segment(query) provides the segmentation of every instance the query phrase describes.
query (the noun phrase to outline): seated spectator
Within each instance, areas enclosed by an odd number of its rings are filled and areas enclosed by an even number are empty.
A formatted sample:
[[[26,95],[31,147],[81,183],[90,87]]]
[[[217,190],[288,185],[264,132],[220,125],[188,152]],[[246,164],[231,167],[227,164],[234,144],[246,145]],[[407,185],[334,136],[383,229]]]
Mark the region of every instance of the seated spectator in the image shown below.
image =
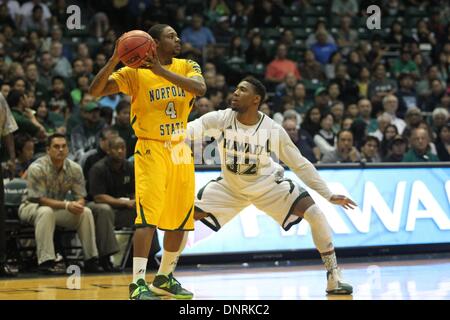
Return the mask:
[[[320,152],[313,140],[311,136],[306,130],[297,128],[297,124],[294,120],[288,119],[283,121],[282,125],[294,143],[300,151],[303,156],[313,163],[317,163],[317,159],[320,159]]]
[[[338,64],[342,63],[343,59],[342,55],[339,51],[335,51],[330,55],[329,60],[327,63],[324,68],[327,79],[330,80],[334,79],[336,74],[336,68]]]
[[[45,129],[37,120],[33,112],[30,108],[27,97],[24,93],[21,93],[13,89],[9,94],[7,98],[8,105],[10,106],[12,114],[18,126],[18,129],[17,133],[26,133],[33,137],[40,139],[45,139],[46,135]]]
[[[427,162],[440,161],[438,157],[434,154],[430,152],[430,148],[429,145],[430,141],[430,137],[428,131],[422,128],[417,128],[412,131],[411,138],[410,149],[404,156],[402,162]]]
[[[49,91],[47,99],[48,103],[48,107],[53,114],[52,119],[56,127],[60,127],[65,125],[65,120],[68,116],[74,109],[73,102],[70,94],[65,88],[64,78],[60,76],[54,76],[52,79],[52,89],[53,90]]]
[[[330,98],[330,105],[332,105],[335,103],[340,101],[339,98],[341,94],[339,85],[335,82],[330,82],[327,89],[329,98]]]
[[[88,93],[89,87],[89,83],[90,85],[89,79],[87,75],[80,75],[76,77],[75,83],[75,87],[70,93],[70,95],[74,104],[78,106],[80,103],[83,96],[84,95]]]
[[[372,136],[368,136],[363,140],[362,145],[360,151],[361,157],[361,161],[366,163],[369,162],[380,162],[380,157],[378,152],[380,144],[380,142],[376,137]]]
[[[321,162],[324,163],[337,163],[356,162],[360,162],[360,155],[356,148],[353,145],[353,135],[351,131],[343,129],[337,134],[337,138],[336,147],[334,150],[323,155]]]
[[[189,121],[192,121],[196,119],[209,112],[214,110],[213,106],[211,102],[208,98],[204,97],[200,97],[202,98],[197,99],[194,105],[194,110],[190,113],[189,117]],[[117,123],[118,119],[117,121],[116,119],[116,125]],[[121,134],[122,138],[124,137]]]
[[[385,113],[382,113],[381,115],[377,117],[377,122],[378,126],[375,132],[370,133],[370,135],[372,135],[378,138],[378,140],[383,141],[384,133],[385,130],[387,126],[391,124],[392,120],[392,118],[389,114]],[[397,131],[398,133],[398,128]]]
[[[355,48],[358,43],[358,32],[352,26],[352,19],[350,15],[342,15],[340,22],[340,26],[337,32],[336,40],[338,45],[341,49],[344,56],[348,56],[353,49]]]
[[[125,142],[121,137],[115,136],[108,141],[108,155],[94,165],[89,171],[90,193],[95,202],[90,205],[93,211],[96,224],[97,245],[99,249],[100,261],[103,268],[107,270],[113,270],[110,258],[119,248],[113,232],[114,229],[127,228],[133,228],[136,215],[135,193],[134,188],[135,183],[133,166],[130,162],[126,161],[126,147]]]
[[[265,79],[269,81],[276,82],[278,83],[284,80],[289,73],[293,73],[296,79],[300,81],[300,73],[295,62],[287,58],[287,49],[284,44],[280,44],[277,48],[275,59],[270,62],[267,66],[265,75]]]
[[[423,120],[423,118],[420,109],[416,107],[412,107],[406,112],[405,119],[406,126],[404,131],[402,135],[406,138],[409,139],[410,136],[413,129],[418,127],[418,126]]]
[[[74,157],[74,161],[80,161],[84,154],[90,150],[95,149],[98,144],[98,138],[102,129],[106,126],[100,117],[100,108],[96,102],[92,102],[85,105],[81,111],[80,109],[82,121],[80,125],[76,126],[73,130],[71,134],[71,150]]]
[[[61,272],[55,266],[55,253],[53,239],[55,226],[76,229],[82,244],[84,253],[84,272],[101,272],[97,259],[99,254],[95,243],[94,222],[91,210],[86,207],[84,198],[86,194],[82,170],[80,166],[67,158],[68,152],[67,140],[64,135],[56,134],[49,137],[47,155],[38,159],[28,168],[27,183],[28,194],[19,208],[19,219],[34,225],[39,268],[40,272],[53,274]],[[74,199],[68,202],[67,197],[70,191]]]
[[[119,132],[114,129],[115,128],[107,127],[101,130],[99,138],[99,142],[97,148],[89,151],[85,153],[83,158],[80,160],[80,164],[83,170],[83,173],[86,178],[86,187],[89,196],[89,171],[96,163],[102,159],[107,156],[109,145],[109,141],[113,138],[119,136]]]
[[[310,109],[312,105],[312,101],[306,97],[306,89],[304,84],[302,83],[297,83],[294,88],[293,96],[294,102],[294,107],[297,112],[301,115],[303,115]]]
[[[384,129],[381,141],[380,150],[380,154],[382,158],[386,157],[387,155],[388,148],[393,138],[399,134],[398,130],[396,126],[392,124],[388,124]]]
[[[318,32],[325,32],[327,33],[327,37],[326,42],[329,43],[336,44],[335,40],[331,34],[327,29],[326,20],[322,18],[319,18],[312,33],[309,35],[305,42],[305,47],[310,48],[315,44],[318,42],[317,35]]]
[[[370,71],[368,67],[364,66],[360,69],[358,76],[358,79],[356,80],[356,84],[358,88],[359,97],[362,98],[367,98],[368,96],[368,90],[370,82]]]
[[[320,128],[321,110],[317,107],[311,107],[313,108],[309,109],[305,115],[303,122],[301,124],[301,128],[308,132],[311,136],[312,137],[316,135],[319,132]]]
[[[449,111],[446,110],[448,109],[440,108],[436,108],[432,113],[432,125],[434,132],[438,132],[442,126],[444,126],[449,123],[450,119],[449,115]]]
[[[53,68],[54,74],[60,76],[64,78],[69,78],[72,74],[72,67],[68,59],[64,56],[63,55],[63,47],[62,43],[58,41],[54,41],[51,45],[50,52],[53,58],[54,66]]]
[[[345,117],[348,117],[354,119],[352,120],[356,120],[359,116],[359,110],[357,105],[355,104],[348,104],[345,110]]]
[[[230,25],[235,29],[246,29],[248,26],[249,21],[248,20],[248,16],[246,15],[245,8],[243,1],[235,1],[234,4],[234,9],[232,14],[230,17]]]
[[[329,61],[330,57],[334,52],[338,50],[337,46],[335,44],[328,41],[328,33],[325,31],[321,30],[316,33],[317,41],[317,43],[313,44],[310,48],[311,50],[314,54],[317,61],[323,65],[324,65]]]
[[[372,133],[376,131],[378,127],[378,124],[376,119],[371,117],[372,111],[372,105],[369,99],[360,99],[357,104],[359,113],[359,115],[356,121],[362,121],[366,123],[367,127],[368,134]]]
[[[32,162],[34,155],[34,146],[35,146],[33,138],[29,135],[25,133],[20,133],[15,135],[14,140],[16,155],[15,177],[20,178],[26,178],[26,173],[29,167]]]
[[[442,161],[446,161],[446,162],[450,161],[450,124],[447,123],[447,124],[441,127],[440,128],[438,132],[438,136],[436,140],[436,147],[438,156],[441,162]]]
[[[299,69],[303,79],[315,82],[322,82],[326,81],[326,75],[322,68],[321,64],[316,60],[314,53],[310,50],[306,50],[304,54],[304,58],[302,63],[300,65]]]
[[[400,87],[396,94],[399,102],[399,105],[397,113],[399,117],[403,117],[408,109],[419,105],[419,101],[418,96],[415,89],[415,80],[413,76],[407,73],[402,73],[398,76]]]
[[[331,113],[326,113],[321,115],[320,124],[320,129],[318,133],[314,137],[314,142],[317,146],[322,154],[326,154],[334,151],[335,147],[335,140],[336,136],[332,129],[333,127],[334,119]]]
[[[416,86],[417,94],[424,100],[431,94],[432,84],[433,80],[438,80],[442,81],[439,74],[439,70],[437,66],[438,65],[431,65],[429,66],[428,66],[426,75],[425,79],[418,81]],[[442,83],[442,87],[446,87],[444,83]]]
[[[39,81],[40,77],[38,70],[37,64],[33,62],[26,64],[25,72],[25,76],[26,84],[27,88],[35,92],[36,98],[41,99],[45,98],[47,95],[49,89],[48,87],[44,87]]]
[[[336,66],[336,76],[333,82],[338,83],[340,91],[339,100],[344,102],[344,105],[356,104],[358,100],[358,87],[355,81],[351,79],[347,71],[347,66],[342,63]]]
[[[398,109],[398,100],[396,96],[391,94],[384,96],[382,103],[384,112],[385,112],[391,116],[392,120],[391,124],[393,124],[397,127],[399,134],[402,134],[406,126],[406,124],[404,120],[400,118],[397,117],[396,113]]]
[[[352,17],[357,15],[359,9],[358,8],[358,2],[355,0],[334,0],[331,7],[331,11],[333,15],[343,16],[347,16]]]
[[[333,123],[333,127],[332,129],[335,134],[339,132],[341,130],[341,126],[344,115],[344,104],[340,101],[336,101],[336,102],[332,104],[330,110],[334,120]]]
[[[262,103],[259,108],[259,111],[263,112],[265,114],[270,118],[272,118],[273,114],[272,116],[272,111],[270,107],[267,103]]]
[[[285,76],[285,77],[281,83],[276,86],[275,90],[275,94],[274,101],[275,99],[276,109],[278,110],[280,109],[282,104],[283,104],[283,99],[286,95],[287,96],[293,97],[294,93],[294,90],[297,83],[297,79],[294,73],[290,72]]]
[[[269,54],[266,49],[263,45],[261,35],[260,33],[254,33],[250,38],[250,43],[245,53],[245,59],[247,64],[251,64],[255,65],[262,64],[267,64],[270,60]]]
[[[38,83],[42,85],[43,87],[47,88],[51,88],[52,84],[52,79],[55,74],[53,69],[54,67],[54,61],[52,55],[48,52],[45,51],[40,54],[40,58],[38,59],[39,65],[39,76]]]
[[[314,97],[314,106],[318,108],[319,108],[320,112],[323,113],[329,112],[330,104],[331,103],[329,95],[327,89],[324,87],[320,87],[315,90]]]
[[[407,144],[406,140],[403,136],[399,135],[396,135],[390,142],[388,148],[387,156],[383,158],[383,162],[402,162],[404,156],[406,152]]]
[[[251,18],[251,23],[252,27],[265,28],[272,28],[276,27],[280,25],[281,21],[280,17],[283,15],[283,9],[279,6],[277,2],[272,1],[268,0],[262,0],[260,1],[256,1],[254,5],[253,14]]]
[[[81,110],[84,110],[86,106],[90,103],[95,101],[94,97],[88,93],[84,93],[81,98],[81,100],[79,104],[71,113],[67,120],[66,127],[66,133],[69,137],[70,136],[73,129],[74,128],[79,125],[83,123],[82,122]]]
[[[445,92],[445,88],[443,85],[441,80],[436,79],[431,81],[431,89],[430,93],[425,99],[422,105],[421,104],[421,109],[426,112],[432,112],[439,104],[441,100],[442,96],[444,96]]]
[[[403,46],[400,52],[400,57],[394,61],[392,72],[395,77],[398,78],[400,74],[404,73],[406,74],[413,75],[417,77],[419,76],[419,71],[417,66],[411,57],[409,48]]]
[[[208,45],[217,43],[214,36],[210,29],[207,27],[203,26],[203,16],[199,13],[194,13],[192,17],[191,26],[184,29],[181,33],[181,40],[183,44],[187,43],[191,44],[195,51],[195,55],[202,56],[202,50]]]
[[[20,28],[22,32],[27,33],[32,31],[36,31],[43,35],[47,35],[49,30],[48,21],[44,17],[43,9],[41,5],[38,4],[33,7],[31,16],[25,16],[22,20],[21,26]]]
[[[381,111],[382,113],[382,101],[385,96],[389,94],[395,94],[397,90],[397,85],[395,81],[387,78],[385,66],[382,64],[376,64],[374,67],[373,78],[369,85],[368,92],[368,96],[372,103],[373,109],[373,116],[378,116]]]
[[[137,140],[137,138],[132,127],[130,123],[130,103],[124,100],[117,105],[116,112],[115,123],[111,128],[115,129],[124,140],[127,146],[127,155],[126,153],[127,158],[131,157],[134,153],[135,147]],[[212,111],[213,109],[211,104],[207,98],[202,98],[208,100],[208,111],[204,112]]]

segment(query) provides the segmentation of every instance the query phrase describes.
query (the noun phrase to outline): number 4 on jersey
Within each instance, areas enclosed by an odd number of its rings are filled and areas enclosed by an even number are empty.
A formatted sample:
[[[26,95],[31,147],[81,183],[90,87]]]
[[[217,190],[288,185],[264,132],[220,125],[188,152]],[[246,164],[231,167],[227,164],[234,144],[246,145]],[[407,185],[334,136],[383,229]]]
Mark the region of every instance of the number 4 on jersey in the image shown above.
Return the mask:
[[[174,101],[173,103],[172,101],[168,103],[165,111],[166,115],[170,117],[171,119],[175,119],[177,116]]]

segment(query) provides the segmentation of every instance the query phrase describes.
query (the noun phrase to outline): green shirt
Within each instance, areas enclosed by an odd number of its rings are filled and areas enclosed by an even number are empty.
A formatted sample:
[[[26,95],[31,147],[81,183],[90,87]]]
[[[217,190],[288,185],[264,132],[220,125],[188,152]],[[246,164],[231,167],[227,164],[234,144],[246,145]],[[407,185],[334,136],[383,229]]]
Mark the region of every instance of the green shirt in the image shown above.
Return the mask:
[[[18,126],[18,130],[17,132],[27,133],[33,137],[34,137],[38,134],[39,130],[37,126],[33,124],[29,118],[25,116],[23,112],[15,108],[11,110],[11,111],[16,122]]]
[[[438,157],[430,152],[428,151],[426,154],[422,155],[417,154],[415,150],[414,149],[410,149],[403,157],[402,162],[427,162],[440,161]]]

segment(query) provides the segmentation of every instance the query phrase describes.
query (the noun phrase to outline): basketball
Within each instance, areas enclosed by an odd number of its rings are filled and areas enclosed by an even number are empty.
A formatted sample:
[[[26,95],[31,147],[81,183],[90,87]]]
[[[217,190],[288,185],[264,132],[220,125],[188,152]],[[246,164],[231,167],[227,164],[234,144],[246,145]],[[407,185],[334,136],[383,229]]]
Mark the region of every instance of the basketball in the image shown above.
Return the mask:
[[[141,30],[133,30],[124,34],[120,39],[118,45],[118,51],[119,57],[122,63],[129,67],[133,68],[137,68],[141,66],[145,58],[150,50],[156,50],[156,44],[153,39],[148,33]]]

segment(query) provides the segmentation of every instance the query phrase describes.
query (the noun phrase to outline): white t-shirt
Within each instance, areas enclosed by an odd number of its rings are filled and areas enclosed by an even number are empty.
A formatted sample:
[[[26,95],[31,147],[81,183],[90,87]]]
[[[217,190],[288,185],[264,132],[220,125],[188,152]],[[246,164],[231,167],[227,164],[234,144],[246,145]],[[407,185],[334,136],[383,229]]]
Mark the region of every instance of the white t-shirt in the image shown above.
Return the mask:
[[[288,166],[307,186],[316,191],[327,200],[333,195],[312,164],[303,156],[282,127],[264,114],[259,111],[260,119],[254,126],[246,126],[239,122],[236,117],[237,113],[230,109],[210,112],[195,120],[188,123],[188,137],[195,140],[207,136],[213,137],[217,140],[221,163],[221,175],[234,190],[245,193],[252,193],[252,190],[257,190],[267,184],[267,178],[273,179],[273,175],[282,177],[284,171],[281,165],[275,162],[271,156],[274,156]]]

